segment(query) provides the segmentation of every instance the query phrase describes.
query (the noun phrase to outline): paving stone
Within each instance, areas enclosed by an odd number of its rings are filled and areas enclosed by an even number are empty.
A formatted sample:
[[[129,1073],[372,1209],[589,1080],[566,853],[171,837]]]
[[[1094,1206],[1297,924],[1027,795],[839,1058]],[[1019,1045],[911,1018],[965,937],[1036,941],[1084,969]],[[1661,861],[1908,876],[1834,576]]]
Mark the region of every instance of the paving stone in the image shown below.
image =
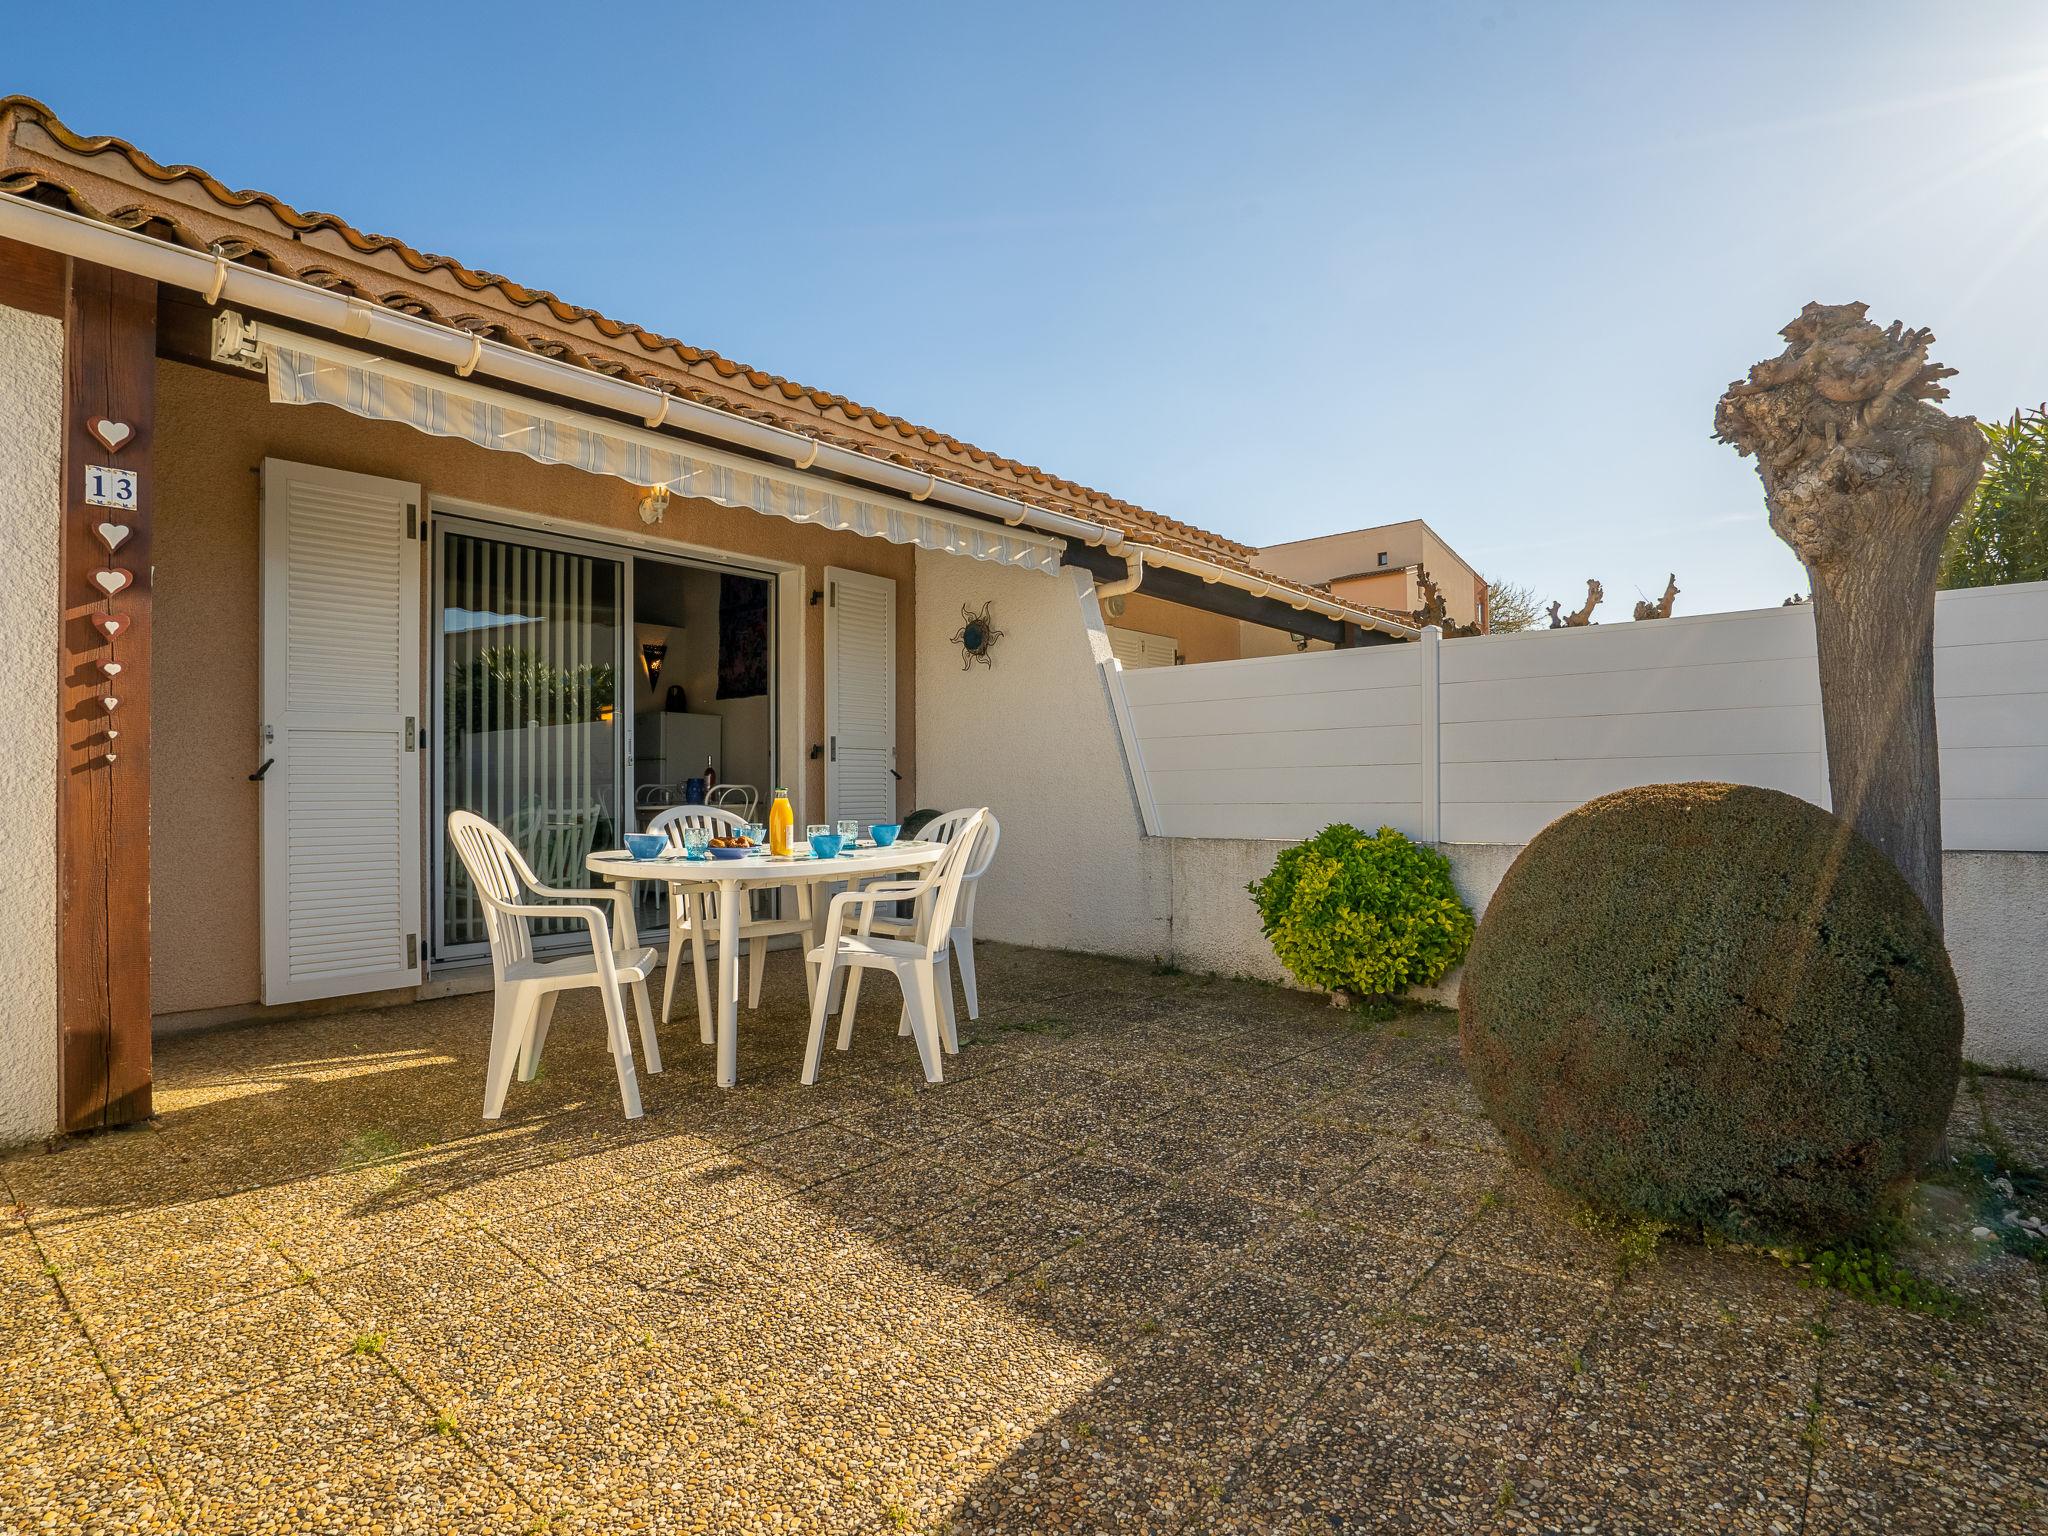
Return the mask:
[[[1416,1243],[1377,1232],[1360,1224],[1310,1215],[1287,1225],[1270,1245],[1250,1256],[1253,1264],[1302,1286],[1373,1312],[1393,1305],[1436,1261],[1441,1251],[1436,1245]]]
[[[81,1536],[127,1536],[132,1533],[179,1531],[184,1527],[172,1497],[150,1461],[147,1448],[126,1426],[110,1420],[102,1429],[46,1441],[0,1476],[0,1530],[77,1533]]]
[[[1045,1324],[1064,1336],[1104,1349],[1111,1349],[1160,1330],[1177,1300],[1201,1283],[1219,1261],[1209,1248],[1114,1226],[1088,1235],[1005,1284],[990,1301]]]
[[[169,1319],[160,1326],[135,1329],[103,1342],[99,1354],[130,1415],[139,1421],[177,1413],[347,1354],[356,1335],[345,1319],[312,1286],[295,1286],[206,1312]]]
[[[192,1529],[210,1531],[268,1530],[435,1532],[446,1529],[508,1531],[531,1526],[533,1517],[502,1479],[456,1435],[434,1433],[434,1414],[379,1359],[350,1357],[154,1423],[145,1432],[150,1455]]]
[[[1225,1254],[1242,1254],[1292,1220],[1290,1211],[1223,1190],[1207,1189],[1182,1184],[1132,1207],[1132,1228],[1174,1240],[1207,1245]]]
[[[464,1225],[468,1218],[416,1181],[409,1180],[403,1164],[383,1165],[272,1185],[251,1192],[239,1202],[241,1213],[254,1228],[296,1267],[317,1274],[387,1252],[423,1245]]]
[[[299,1271],[249,1223],[231,1200],[206,1200],[69,1228],[40,1240],[68,1302],[96,1336],[111,1337],[182,1313],[206,1311],[296,1283]]]
[[[368,1260],[314,1277],[320,1293],[357,1333],[391,1333],[417,1319],[458,1315],[512,1287],[538,1285],[541,1275],[484,1230],[467,1228],[414,1248]]]
[[[1610,1299],[1611,1288],[1452,1254],[1446,1255],[1408,1296],[1407,1306],[1432,1319],[1517,1341],[1524,1349],[1560,1358],[1585,1346]]]
[[[1902,1460],[1933,1468],[1970,1466],[1986,1473],[2035,1474],[2048,1492],[2048,1390],[2035,1355],[2010,1329],[1984,1319],[1948,1320],[1847,1301],[1833,1309],[1818,1382],[1831,1440],[1864,1456]]]
[[[2036,1442],[2027,1472],[1954,1463],[1938,1472],[1916,1464],[1828,1447],[1817,1457],[1812,1476],[1807,1530],[1814,1536],[2008,1536],[2048,1532],[2048,1470],[2042,1467],[2042,1446]]]
[[[1318,1405],[1268,1445],[1260,1457],[1234,1477],[1211,1516],[1218,1525],[1251,1533],[1467,1530],[1497,1508],[1504,1477],[1499,1458],[1491,1451],[1452,1437],[1385,1421],[1365,1405],[1346,1400]]]

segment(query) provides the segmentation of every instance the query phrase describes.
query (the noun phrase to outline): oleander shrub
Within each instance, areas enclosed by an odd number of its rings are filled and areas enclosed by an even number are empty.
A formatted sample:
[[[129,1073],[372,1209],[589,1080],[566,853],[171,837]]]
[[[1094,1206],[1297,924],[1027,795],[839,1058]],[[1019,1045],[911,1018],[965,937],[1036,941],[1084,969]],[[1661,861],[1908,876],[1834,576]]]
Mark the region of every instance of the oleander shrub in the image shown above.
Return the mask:
[[[1690,783],[1647,786],[1602,797],[1555,821],[1522,851],[1489,904],[1461,980],[1461,1048],[1471,1080],[1516,1157],[1606,1215],[1679,1223],[1742,1241],[1800,1241],[1872,1230],[1938,1144],[1957,1086],[1964,1015],[1942,936],[1892,863],[1839,818],[1790,795],[1750,786]]]
[[[1305,987],[1373,996],[1395,995],[1410,986],[1434,983],[1463,959],[1474,934],[1474,919],[1453,886],[1448,861],[1434,849],[1417,844],[1389,826],[1371,835],[1340,822],[1279,854],[1270,873],[1248,886],[1277,957]]]

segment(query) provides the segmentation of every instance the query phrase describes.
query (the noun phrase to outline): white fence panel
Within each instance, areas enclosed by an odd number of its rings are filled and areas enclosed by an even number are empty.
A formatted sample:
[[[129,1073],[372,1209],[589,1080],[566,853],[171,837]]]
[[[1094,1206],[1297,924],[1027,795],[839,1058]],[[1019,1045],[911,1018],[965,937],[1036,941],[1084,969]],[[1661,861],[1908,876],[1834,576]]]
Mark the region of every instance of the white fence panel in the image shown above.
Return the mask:
[[[1419,648],[1411,644],[1124,672],[1121,680],[1165,836],[1287,838],[1341,819],[1369,826],[1391,824],[1419,834],[1421,737],[1419,709]]]
[[[2048,582],[1943,593],[1937,600],[1935,674],[1942,777],[1944,843],[1951,848],[1989,850],[2048,850]]]
[[[1712,778],[1765,785],[1829,804],[1811,609],[1796,607],[1445,642],[1433,699],[1419,645],[1381,646],[1125,673],[1136,742],[1169,836],[1300,838],[1337,819],[1463,842],[1524,842],[1551,819],[1600,794],[1646,782]],[[2048,582],[1941,594],[1936,601],[1936,681],[1947,845],[1953,849],[2048,850]]]
[[[1600,795],[1643,783],[1719,779],[1763,785],[1826,803],[1819,688],[1810,611],[1799,608],[1468,639],[1444,645],[1442,823],[1443,840],[1525,842],[1560,812]]]

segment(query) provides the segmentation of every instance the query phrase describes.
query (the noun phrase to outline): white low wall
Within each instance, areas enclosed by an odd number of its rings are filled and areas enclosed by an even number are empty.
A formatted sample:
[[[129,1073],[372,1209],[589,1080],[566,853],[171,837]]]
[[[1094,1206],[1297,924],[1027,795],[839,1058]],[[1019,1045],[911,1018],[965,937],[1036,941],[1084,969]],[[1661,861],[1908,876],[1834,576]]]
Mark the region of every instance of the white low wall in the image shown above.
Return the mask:
[[[1156,808],[1149,828],[1159,836],[1302,838],[1340,819],[1368,828],[1389,824],[1419,839],[1457,843],[1523,842],[1559,815],[1605,792],[1656,781],[1719,780],[1773,787],[1829,805],[1811,608],[1799,607],[1452,640],[1125,672],[1134,754],[1143,764]],[[1941,593],[1936,602],[1935,666],[1946,846],[1974,850],[2048,850],[2048,582]]]
[[[2048,853],[1948,852],[1944,864],[1946,939],[1966,1007],[1966,1056],[1983,1064],[2048,1071],[2048,886]],[[1295,985],[1292,978],[1274,957],[1245,886],[1264,876],[1287,841],[1228,839],[1165,839],[1173,894],[1171,947],[1165,953],[1186,969]],[[1458,891],[1478,917],[1484,908],[1521,849],[1521,844],[1443,844]],[[1426,1000],[1456,1006],[1459,978],[1455,972],[1440,985],[1417,993]]]
[[[58,684],[55,636],[58,631],[58,535],[63,343],[61,322],[0,306],[0,572],[0,744],[0,845],[8,852],[9,876],[0,883],[0,972],[7,980],[0,1002],[0,1147],[51,1134],[58,1121],[55,924],[57,907],[55,832]]]

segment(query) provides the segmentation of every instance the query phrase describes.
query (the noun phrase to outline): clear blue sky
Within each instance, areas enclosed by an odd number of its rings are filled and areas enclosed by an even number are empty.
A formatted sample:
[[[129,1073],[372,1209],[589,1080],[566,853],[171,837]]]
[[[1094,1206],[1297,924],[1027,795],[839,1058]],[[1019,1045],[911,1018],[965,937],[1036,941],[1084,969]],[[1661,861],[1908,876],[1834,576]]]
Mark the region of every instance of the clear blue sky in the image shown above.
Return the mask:
[[[1614,618],[1678,571],[1682,612],[1773,604],[1805,582],[1768,527],[1752,467],[1709,439],[1714,401],[1807,299],[1869,301],[1877,318],[1932,326],[1962,410],[1993,416],[2048,396],[2048,3],[1625,4],[1080,5],[307,7],[273,4],[15,6],[1,87],[43,97],[78,131],[112,131],[177,160],[913,419],[1255,544],[1423,514],[1480,568],[1568,599],[1599,575]]]

